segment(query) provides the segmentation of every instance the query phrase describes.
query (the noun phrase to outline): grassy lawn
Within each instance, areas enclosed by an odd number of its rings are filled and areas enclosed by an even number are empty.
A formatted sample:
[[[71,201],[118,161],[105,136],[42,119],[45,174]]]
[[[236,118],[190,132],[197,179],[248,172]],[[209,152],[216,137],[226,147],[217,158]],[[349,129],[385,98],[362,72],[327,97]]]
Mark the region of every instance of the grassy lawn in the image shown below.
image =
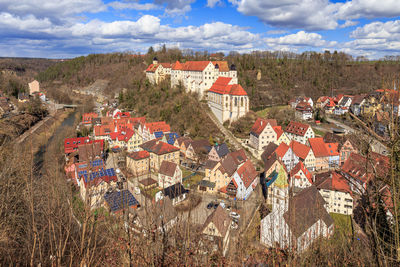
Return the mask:
[[[323,131],[313,128],[313,130],[316,136],[317,135],[318,135],[322,137],[325,135],[325,131],[324,133]]]
[[[271,110],[272,108],[276,108],[280,110],[281,109],[289,108],[288,105],[280,105],[282,106],[278,106],[268,107],[262,110],[256,112],[256,113],[259,117],[264,118],[266,117],[270,109]]]
[[[330,213],[330,214],[334,221],[335,227],[335,235],[336,237],[341,238],[352,235],[352,231],[351,218],[349,215],[345,215],[334,213]]]
[[[154,198],[156,193],[160,191],[161,191],[161,189],[157,187],[146,190],[142,188],[144,187],[140,186],[139,185],[140,190],[144,192],[153,198]]]
[[[183,178],[188,176],[194,172],[192,172],[183,167],[180,167],[182,171],[182,176]]]
[[[197,174],[193,176],[183,182],[183,183],[186,188],[190,188],[190,187],[198,184],[198,183],[205,177],[199,174]]]

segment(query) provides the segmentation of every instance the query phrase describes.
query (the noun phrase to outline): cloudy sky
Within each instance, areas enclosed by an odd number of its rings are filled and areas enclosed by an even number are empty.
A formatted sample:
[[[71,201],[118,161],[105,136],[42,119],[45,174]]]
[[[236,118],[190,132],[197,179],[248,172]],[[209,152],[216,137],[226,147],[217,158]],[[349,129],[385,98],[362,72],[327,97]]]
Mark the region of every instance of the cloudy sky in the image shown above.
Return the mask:
[[[165,43],[169,47],[189,48],[195,50],[221,51],[226,53],[230,51],[247,52],[255,50],[283,50],[292,52],[335,50],[347,52],[355,56],[362,55],[372,58],[378,58],[388,55],[400,55],[400,0],[352,0],[346,1],[310,0],[122,0],[0,0],[0,56],[67,58],[94,53],[121,52],[129,51],[145,53],[150,45],[157,47]]]

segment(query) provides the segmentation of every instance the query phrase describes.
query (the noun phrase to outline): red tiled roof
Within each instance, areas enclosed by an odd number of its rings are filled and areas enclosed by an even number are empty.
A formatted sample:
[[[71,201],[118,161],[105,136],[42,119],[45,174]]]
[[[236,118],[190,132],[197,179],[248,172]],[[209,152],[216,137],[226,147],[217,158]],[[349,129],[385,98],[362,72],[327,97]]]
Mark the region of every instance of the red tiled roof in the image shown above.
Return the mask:
[[[122,118],[130,118],[130,113],[128,112],[117,112],[114,116],[114,118],[119,118],[117,117]]]
[[[247,188],[253,183],[254,179],[256,179],[258,175],[258,174],[254,166],[250,160],[247,160],[237,171],[237,172],[239,176],[242,180],[243,182],[245,187]]]
[[[163,67],[164,68],[171,68],[172,64],[170,63],[160,63]]]
[[[290,177],[301,178],[295,175],[302,171],[311,184],[313,184],[312,177],[312,175],[304,165],[302,161],[299,161],[295,167],[290,171]]]
[[[324,142],[322,137],[317,137],[319,138],[309,138],[309,140],[308,140],[315,156],[316,157],[327,157],[330,155],[327,149],[326,143]]]
[[[340,143],[325,143],[326,149],[330,157],[331,156],[339,156],[338,148],[339,144]]]
[[[159,155],[170,153],[177,151],[181,150],[180,149],[174,146],[164,142],[160,141],[160,137],[159,139],[154,139],[145,143],[139,146],[143,149],[156,154]]]
[[[209,92],[213,92],[215,93],[225,95],[223,94],[234,95],[238,95],[240,96],[247,95],[246,91],[238,84],[229,84],[229,83],[232,79],[233,78],[223,77],[219,77],[214,83],[209,90]]]
[[[332,189],[336,190],[337,191],[346,192],[351,193],[350,187],[347,180],[340,174],[336,172],[332,172]]]
[[[315,183],[317,188],[319,189],[323,189],[335,191],[338,191],[352,194],[350,187],[347,180],[340,174],[335,171],[323,173],[316,175],[316,178]]]
[[[112,140],[116,140],[121,141],[128,142],[134,134],[135,132],[133,130],[129,129],[123,129],[122,131],[110,133],[110,137]]]
[[[311,148],[308,146],[293,140],[294,141],[291,141],[290,145],[289,145],[292,149],[295,154],[300,158],[304,160],[307,156],[308,155]]]
[[[308,112],[312,111],[312,109],[311,105],[307,102],[303,101],[305,102],[302,102],[298,103],[295,109],[298,111],[310,111]]]
[[[259,136],[268,124],[268,123],[273,127],[277,126],[277,121],[274,119],[266,119],[258,118],[254,124],[251,130],[251,133],[253,133]]]
[[[170,125],[168,124],[164,121],[161,121],[159,122],[145,123],[145,127],[149,130],[150,134],[154,134],[152,133],[157,132],[161,131],[165,133],[170,131]]]
[[[155,72],[157,69],[159,65],[160,64],[150,64],[146,70],[146,72]]]
[[[181,63],[182,67],[182,70],[187,71],[203,71],[207,66],[210,62],[211,61],[188,61],[185,63]]]
[[[286,128],[286,132],[301,136],[303,136],[305,135],[307,131],[310,126],[309,125],[294,121],[291,121],[287,127]]]
[[[172,65],[172,70],[182,70],[183,68],[182,64],[178,61],[177,61],[173,64]]]
[[[114,131],[114,127],[113,126],[105,125],[95,125],[94,128],[94,135],[97,136],[105,136],[109,135]]]
[[[217,63],[219,67],[219,71],[222,72],[229,72],[229,67],[227,61],[212,61],[212,62],[214,65],[214,67]]]
[[[288,145],[283,142],[282,142],[275,151],[276,154],[281,158],[283,158],[287,151],[288,151],[289,147]]]
[[[86,143],[89,143],[90,141],[89,137],[79,137],[75,138],[68,138],[64,139],[64,150],[65,154],[75,152],[73,151],[77,151],[78,147],[78,145]]]
[[[150,156],[150,155],[148,151],[142,150],[144,151],[131,152],[133,153],[128,154],[128,157],[134,160],[139,160],[147,158],[151,157]]]
[[[280,126],[274,126],[271,128],[273,128],[277,135],[277,138],[278,140],[283,133],[282,127]]]

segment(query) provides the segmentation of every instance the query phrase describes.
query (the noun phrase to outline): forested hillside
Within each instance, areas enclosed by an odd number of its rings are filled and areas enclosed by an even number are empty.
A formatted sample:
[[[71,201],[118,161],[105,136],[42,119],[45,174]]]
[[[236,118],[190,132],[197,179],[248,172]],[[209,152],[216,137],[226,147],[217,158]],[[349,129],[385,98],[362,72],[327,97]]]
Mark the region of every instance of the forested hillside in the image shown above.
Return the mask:
[[[225,57],[229,64],[235,64],[237,68],[240,82],[250,96],[252,108],[273,104],[285,102],[295,95],[305,95],[316,97],[323,95],[342,92],[352,94],[369,91],[379,88],[392,88],[400,83],[400,66],[399,61],[356,61],[350,56],[343,53],[328,53],[322,54],[311,52],[301,54],[260,52],[254,52],[250,54],[241,54],[231,53]],[[45,84],[47,88],[54,88],[66,83],[69,87],[84,87],[99,79],[105,79],[110,81],[105,93],[119,92],[123,88],[130,88],[144,85],[145,78],[145,69],[155,55],[162,62],[171,62],[189,60],[205,60],[211,57],[205,52],[181,51],[176,49],[152,51],[145,55],[132,55],[124,53],[90,55],[86,57],[80,57],[54,65],[38,75],[38,79]]]

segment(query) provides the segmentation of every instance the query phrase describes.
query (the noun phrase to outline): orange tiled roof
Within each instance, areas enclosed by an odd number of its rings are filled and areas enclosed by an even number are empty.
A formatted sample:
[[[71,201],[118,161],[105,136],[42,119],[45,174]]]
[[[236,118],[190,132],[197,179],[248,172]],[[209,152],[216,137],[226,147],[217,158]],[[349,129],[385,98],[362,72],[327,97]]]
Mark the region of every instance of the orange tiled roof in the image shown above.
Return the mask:
[[[128,153],[128,157],[129,157],[134,160],[139,160],[147,158],[151,157],[150,156],[149,152],[144,150],[145,151],[141,151],[133,152],[129,154]]]
[[[292,149],[295,154],[300,158],[304,160],[307,156],[308,155],[311,148],[308,146],[293,140],[294,141],[291,141],[290,145],[289,145]]]
[[[275,151],[276,154],[281,158],[283,158],[287,151],[288,151],[289,147],[288,145],[283,142],[282,142]]]
[[[170,130],[170,125],[168,124],[164,121],[159,121],[161,122],[158,122],[146,123],[145,126],[149,131],[151,135],[152,134],[155,132],[161,132],[159,131],[165,132],[169,132]]]
[[[296,174],[302,171],[311,184],[313,184],[312,177],[312,175],[304,165],[302,161],[299,161],[295,167],[290,171],[290,177],[295,177],[297,178]]]
[[[252,127],[251,132],[252,133],[256,134],[258,137],[269,123],[270,124],[272,128],[273,127],[277,126],[277,121],[274,119],[266,119],[258,118]]]
[[[319,138],[309,138],[309,140],[308,140],[315,156],[316,157],[327,157],[330,155],[327,149],[326,143],[324,142],[322,137],[317,137]]]
[[[241,85],[237,84],[229,84],[229,83],[232,79],[233,78],[223,77],[219,77],[214,83],[210,89],[208,91],[224,95],[226,94],[231,95],[243,96],[247,95],[246,91],[243,89]]]
[[[280,126],[274,126],[271,128],[273,128],[277,135],[277,138],[278,140],[283,133],[282,127]]]
[[[247,188],[253,183],[254,179],[256,179],[258,175],[258,174],[254,166],[250,160],[248,160],[236,171],[243,182],[245,187]]]
[[[217,63],[219,67],[219,71],[222,72],[228,72],[229,70],[228,64],[227,61],[212,61],[212,62],[214,65],[214,67]]]

